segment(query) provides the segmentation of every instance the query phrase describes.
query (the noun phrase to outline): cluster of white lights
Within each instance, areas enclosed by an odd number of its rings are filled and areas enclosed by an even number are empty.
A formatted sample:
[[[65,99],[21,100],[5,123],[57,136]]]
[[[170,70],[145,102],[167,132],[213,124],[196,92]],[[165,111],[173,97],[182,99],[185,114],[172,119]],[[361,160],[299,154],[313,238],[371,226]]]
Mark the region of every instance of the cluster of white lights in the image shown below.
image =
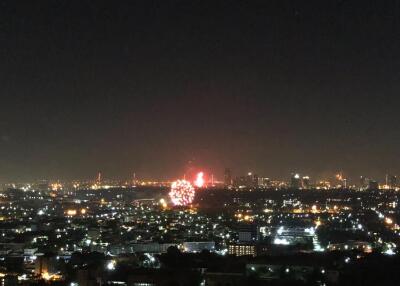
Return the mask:
[[[172,202],[175,206],[185,206],[190,204],[193,202],[195,194],[195,190],[191,183],[185,180],[178,180],[174,182],[173,182],[171,186],[171,189],[169,195]]]

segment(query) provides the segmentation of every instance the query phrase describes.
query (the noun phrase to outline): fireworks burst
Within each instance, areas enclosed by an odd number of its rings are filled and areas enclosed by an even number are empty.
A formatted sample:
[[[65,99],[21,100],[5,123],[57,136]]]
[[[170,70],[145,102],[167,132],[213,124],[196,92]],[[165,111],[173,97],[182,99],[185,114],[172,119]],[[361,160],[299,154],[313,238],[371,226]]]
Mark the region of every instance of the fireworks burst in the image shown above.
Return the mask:
[[[196,177],[196,179],[194,183],[195,186],[199,188],[202,188],[204,186],[205,182],[204,178],[204,174],[203,172],[199,172]]]
[[[191,183],[185,180],[178,180],[174,182],[173,182],[171,186],[171,189],[169,195],[173,204],[176,206],[184,206],[192,203],[195,195],[195,191]]]

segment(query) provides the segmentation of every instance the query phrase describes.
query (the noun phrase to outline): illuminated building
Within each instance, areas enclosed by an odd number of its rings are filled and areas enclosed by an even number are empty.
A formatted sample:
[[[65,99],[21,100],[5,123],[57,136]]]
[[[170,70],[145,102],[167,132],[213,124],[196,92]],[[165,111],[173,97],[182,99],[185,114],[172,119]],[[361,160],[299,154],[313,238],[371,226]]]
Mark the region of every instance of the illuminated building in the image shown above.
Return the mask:
[[[258,186],[258,175],[254,174],[251,172],[250,172],[245,176],[237,177],[234,182],[234,185],[237,187],[253,188],[257,188]]]
[[[379,189],[379,185],[377,181],[371,179],[370,181],[369,179],[368,185],[368,189],[371,190],[375,190]]]
[[[258,175],[254,174],[250,172],[249,174],[248,172],[247,181],[247,186],[251,188],[255,188],[258,187]]]
[[[178,247],[178,244],[172,243],[157,243],[154,242],[150,243],[134,243],[129,245],[129,248],[131,252],[140,253],[166,253],[169,247]]]
[[[361,176],[360,179],[360,189],[363,190],[367,189],[368,187],[368,185],[369,179],[363,176]]]
[[[46,280],[49,280],[45,277],[49,277],[57,273],[57,261],[56,256],[50,255],[41,255],[43,256],[38,256],[35,262],[35,274],[39,276],[43,276]]]
[[[198,253],[204,250],[213,251],[215,251],[215,242],[213,241],[206,241],[204,242],[184,242],[182,246],[184,252],[194,253]]]
[[[241,224],[238,228],[238,236],[239,242],[253,242],[258,240],[259,234],[258,227],[257,225],[252,223],[253,224]]]
[[[270,179],[268,178],[258,178],[258,183],[259,187],[265,188],[269,188],[271,185]]]
[[[312,244],[314,236],[316,239],[315,232],[315,227],[287,227],[281,226],[275,230],[275,235],[273,238],[273,244],[278,245],[295,245],[299,243],[305,243],[308,241]],[[264,235],[268,235],[274,231],[265,229],[264,231]]]
[[[302,185],[301,179],[299,174],[292,174],[292,176],[290,182],[290,187],[294,189],[299,189],[303,186]]]
[[[331,183],[328,181],[318,181],[316,185],[316,188],[319,189],[330,189],[331,187]]]
[[[342,251],[355,250],[359,250],[367,253],[371,253],[372,252],[372,248],[371,243],[362,241],[348,241],[344,243],[331,243],[327,246],[327,250],[332,251]]]
[[[228,254],[238,256],[256,256],[256,246],[253,244],[234,244],[228,246]]]

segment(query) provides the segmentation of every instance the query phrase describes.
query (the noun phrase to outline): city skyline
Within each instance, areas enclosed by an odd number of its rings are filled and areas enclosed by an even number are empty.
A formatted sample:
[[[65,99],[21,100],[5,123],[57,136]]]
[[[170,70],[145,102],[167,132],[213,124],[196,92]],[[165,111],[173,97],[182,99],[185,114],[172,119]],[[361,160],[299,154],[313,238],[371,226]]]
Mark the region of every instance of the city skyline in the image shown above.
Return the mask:
[[[354,179],[349,179],[343,172],[339,172],[328,177],[311,177],[307,174],[294,172],[284,178],[269,177],[255,172],[250,172],[243,174],[236,174],[229,168],[225,168],[223,176],[217,177],[213,172],[205,172],[204,169],[193,168],[186,173],[168,178],[141,177],[134,172],[131,177],[109,177],[100,172],[91,178],[76,178],[72,179],[52,178],[44,178],[27,181],[14,181],[0,182],[6,188],[12,187],[21,188],[30,188],[34,186],[46,186],[50,189],[69,188],[90,188],[94,189],[142,186],[158,186],[169,187],[181,179],[199,188],[209,188],[207,187],[242,189],[302,189],[306,190],[315,189],[344,189],[363,190],[367,189],[398,190],[400,185],[398,183],[397,175],[388,173],[382,178],[371,177],[362,175]]]

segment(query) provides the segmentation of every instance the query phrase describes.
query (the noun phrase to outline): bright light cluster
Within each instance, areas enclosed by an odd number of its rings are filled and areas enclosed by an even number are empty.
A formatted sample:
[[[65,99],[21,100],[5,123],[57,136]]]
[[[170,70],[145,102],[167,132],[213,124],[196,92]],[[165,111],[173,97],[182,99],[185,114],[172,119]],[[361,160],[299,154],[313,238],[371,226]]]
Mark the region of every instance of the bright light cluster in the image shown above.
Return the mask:
[[[178,180],[174,182],[173,182],[171,186],[171,189],[169,195],[173,204],[176,206],[184,206],[192,203],[195,195],[195,191],[191,183],[185,180]]]
[[[194,183],[196,187],[201,188],[204,186],[205,182],[204,178],[204,174],[203,172],[199,172],[196,176],[196,179]]]

